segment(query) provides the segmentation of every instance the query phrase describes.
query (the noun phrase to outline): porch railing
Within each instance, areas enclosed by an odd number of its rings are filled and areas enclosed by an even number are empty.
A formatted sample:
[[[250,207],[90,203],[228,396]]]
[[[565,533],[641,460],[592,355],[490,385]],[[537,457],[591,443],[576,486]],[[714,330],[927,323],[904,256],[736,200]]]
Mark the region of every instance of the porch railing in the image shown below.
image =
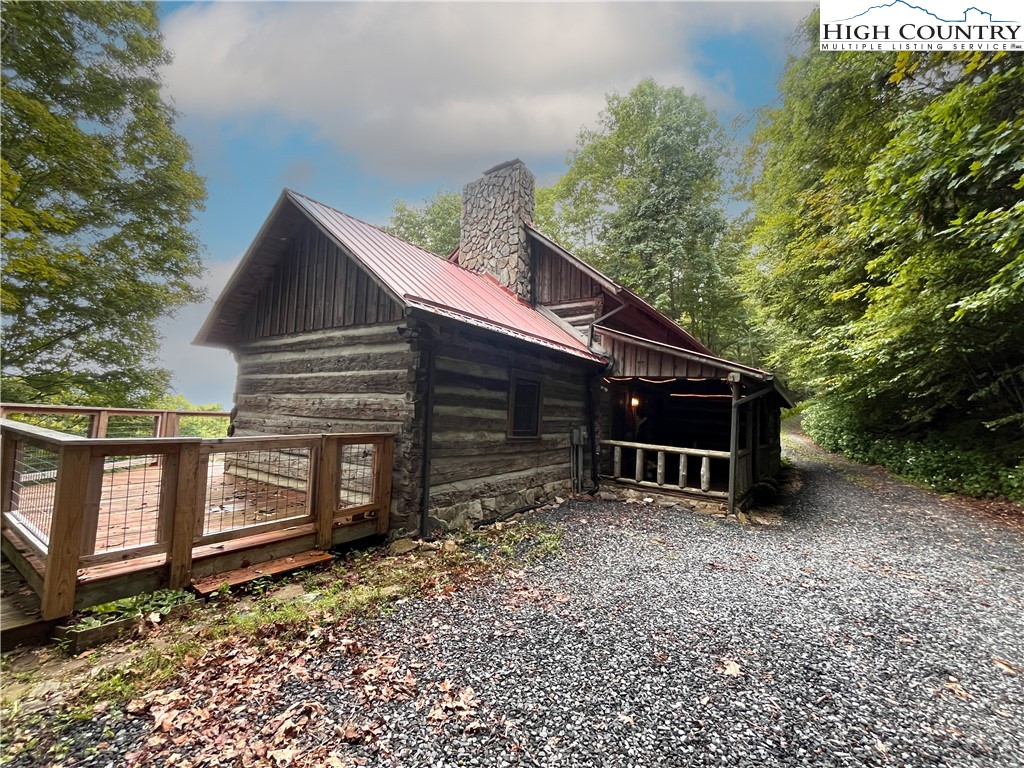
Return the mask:
[[[330,548],[337,528],[360,524],[370,532],[383,533],[388,529],[394,435],[387,433],[340,434],[202,439],[189,437],[85,438],[1,419],[0,509],[5,539],[15,538],[23,557],[20,569],[41,598],[44,620],[71,614],[80,570],[111,563],[154,562],[167,568],[167,585],[177,589],[191,582],[192,561],[197,548],[302,528],[314,532],[316,548]]]
[[[729,468],[730,453],[725,451],[685,448],[615,440],[601,440],[600,445],[612,447],[612,479],[622,482],[650,488],[678,491],[720,499],[728,499],[728,492],[712,489],[712,462],[723,462],[727,472]],[[667,456],[678,456],[678,465],[669,473],[667,466]],[[696,486],[690,482],[691,475],[697,482]],[[741,451],[740,459],[748,452]]]

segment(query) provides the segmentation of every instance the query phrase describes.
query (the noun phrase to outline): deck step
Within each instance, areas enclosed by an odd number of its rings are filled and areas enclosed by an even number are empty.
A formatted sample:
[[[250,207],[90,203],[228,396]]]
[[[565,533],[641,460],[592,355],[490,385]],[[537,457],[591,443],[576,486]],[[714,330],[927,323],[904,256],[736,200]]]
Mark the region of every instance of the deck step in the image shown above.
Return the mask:
[[[313,565],[333,560],[333,554],[320,550],[310,550],[305,552],[234,570],[205,577],[194,582],[191,588],[205,598],[225,585],[233,587],[253,581],[260,578],[280,575]]]

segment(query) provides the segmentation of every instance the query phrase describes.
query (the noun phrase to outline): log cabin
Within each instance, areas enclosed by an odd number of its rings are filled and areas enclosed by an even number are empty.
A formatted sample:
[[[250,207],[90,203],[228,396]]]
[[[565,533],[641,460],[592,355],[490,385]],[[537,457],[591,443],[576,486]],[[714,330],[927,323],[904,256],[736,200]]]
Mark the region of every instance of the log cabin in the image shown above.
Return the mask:
[[[395,433],[391,527],[424,534],[459,527],[605,482],[683,493],[741,508],[748,504],[755,484],[779,469],[780,407],[793,404],[771,373],[716,357],[688,332],[631,291],[578,258],[534,227],[534,176],[519,159],[493,167],[464,188],[460,245],[450,257],[439,256],[292,190],[284,189],[194,341],[231,350],[238,366],[232,429],[236,435],[385,431]]]

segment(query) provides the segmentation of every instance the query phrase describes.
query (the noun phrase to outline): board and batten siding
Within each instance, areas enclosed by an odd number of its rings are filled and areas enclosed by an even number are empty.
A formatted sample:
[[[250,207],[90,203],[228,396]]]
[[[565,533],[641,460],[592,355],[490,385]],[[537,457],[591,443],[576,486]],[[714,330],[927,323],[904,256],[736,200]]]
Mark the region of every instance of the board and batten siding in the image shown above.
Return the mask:
[[[599,285],[580,269],[559,255],[535,242],[532,246],[534,277],[536,303],[545,306],[575,328],[587,328],[601,314],[603,305],[603,294]]]
[[[587,366],[556,355],[517,345],[460,334],[435,350],[429,516],[433,518],[432,524],[458,527],[571,491],[569,446],[572,428],[586,424]],[[508,433],[510,378],[513,371],[537,377],[541,384],[541,426],[539,438],[509,438]]]
[[[251,302],[241,323],[242,336],[247,339],[265,338],[333,328],[401,321],[405,309],[385,291],[366,270],[342,252],[338,246],[311,223],[306,222],[298,228],[286,257],[282,259]]]

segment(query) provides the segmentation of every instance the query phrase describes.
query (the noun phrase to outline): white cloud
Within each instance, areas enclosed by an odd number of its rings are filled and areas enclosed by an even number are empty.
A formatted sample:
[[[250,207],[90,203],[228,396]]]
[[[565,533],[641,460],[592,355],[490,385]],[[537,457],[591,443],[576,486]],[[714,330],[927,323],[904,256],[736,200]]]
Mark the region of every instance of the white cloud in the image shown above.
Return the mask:
[[[504,156],[562,156],[583,124],[592,123],[610,89],[627,90],[646,75],[704,96],[712,107],[728,111],[736,109],[727,79],[700,75],[688,44],[702,35],[751,30],[782,42],[809,7],[798,3],[701,3],[472,4],[454,3],[198,3],[174,10],[163,22],[164,37],[176,58],[166,73],[166,87],[180,110],[191,116],[211,119],[268,116],[311,127],[316,137],[331,141],[342,151],[359,157],[369,171],[402,179],[468,178]]]
[[[236,366],[231,353],[223,349],[193,346],[191,342],[212,309],[213,302],[220,294],[241,258],[240,254],[235,260],[210,263],[204,283],[209,298],[204,302],[188,306],[178,311],[174,317],[165,319],[159,329],[165,339],[161,347],[160,364],[174,372],[172,388],[197,404],[219,402],[227,409],[232,408],[236,371]]]

